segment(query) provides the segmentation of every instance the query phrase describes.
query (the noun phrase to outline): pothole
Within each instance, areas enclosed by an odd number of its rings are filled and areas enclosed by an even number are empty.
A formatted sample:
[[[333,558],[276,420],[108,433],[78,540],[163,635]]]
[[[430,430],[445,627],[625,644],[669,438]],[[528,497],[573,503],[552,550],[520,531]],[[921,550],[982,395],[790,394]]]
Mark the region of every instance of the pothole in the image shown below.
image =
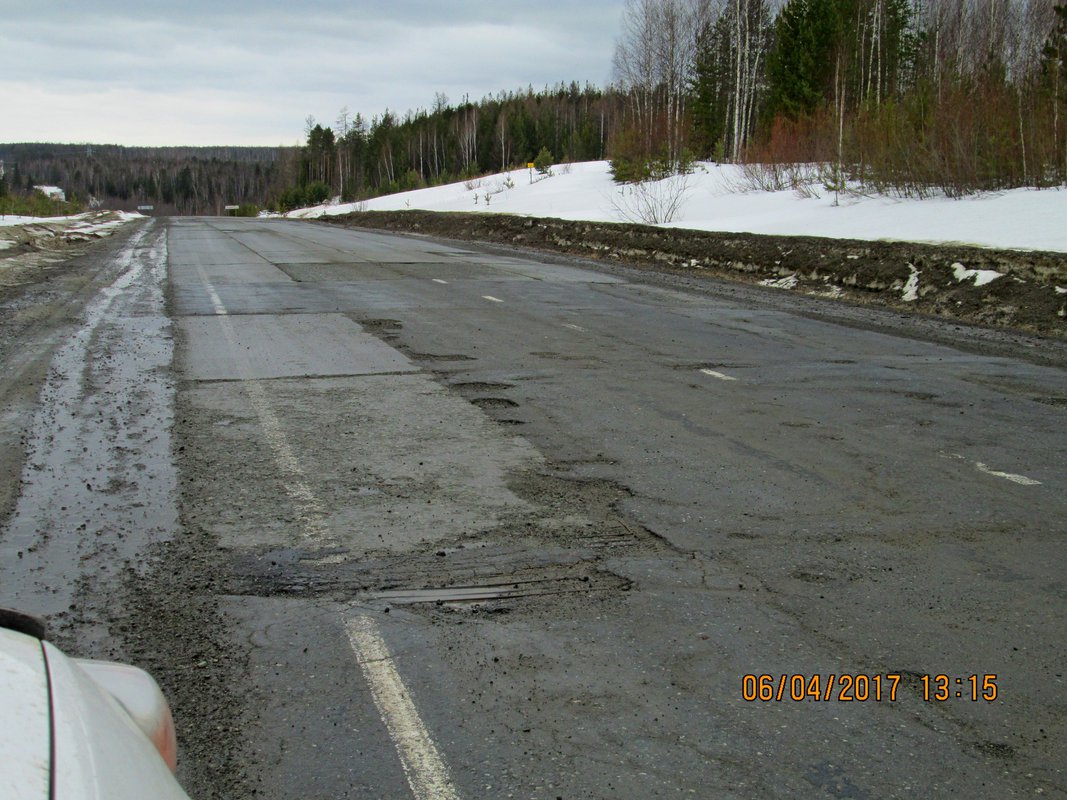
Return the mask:
[[[513,384],[488,382],[459,382],[450,384],[450,388],[454,389],[461,392],[487,392],[507,390],[513,388]]]
[[[533,607],[533,598],[545,597],[536,604],[585,602],[585,594],[607,603],[613,595],[631,589],[631,582],[610,569],[614,560],[671,553],[671,546],[652,532],[625,519],[615,506],[632,494],[623,486],[604,479],[581,479],[540,470],[516,473],[508,481],[508,488],[527,503],[496,526],[401,553],[386,551],[311,551],[298,547],[269,549],[235,555],[223,592],[230,595],[324,597],[338,602],[375,601],[432,608],[483,606],[491,610],[506,607],[510,613]]]
[[[630,582],[608,571],[592,569],[584,563],[560,569],[545,571],[528,571],[517,574],[496,576],[482,583],[422,588],[401,588],[369,593],[368,599],[383,600],[396,605],[431,603],[436,605],[482,603],[490,601],[564,594],[627,591],[630,587]]]
[[[489,397],[487,398],[474,398],[470,400],[472,404],[483,409],[517,408],[519,404],[516,402],[507,398]]]
[[[376,331],[397,331],[402,329],[403,325],[399,320],[391,319],[356,319],[356,322],[369,332]]]
[[[439,354],[415,352],[408,352],[407,355],[411,358],[417,361],[435,362],[448,361],[474,361],[476,358],[463,354]]]
[[[716,370],[723,369],[740,369],[753,368],[754,364],[734,362],[703,362],[676,364],[670,365],[672,369],[684,371],[689,371],[707,369],[712,369]]]
[[[529,355],[545,359],[567,361],[576,361],[585,360],[586,356],[567,354],[551,351],[532,351]]]

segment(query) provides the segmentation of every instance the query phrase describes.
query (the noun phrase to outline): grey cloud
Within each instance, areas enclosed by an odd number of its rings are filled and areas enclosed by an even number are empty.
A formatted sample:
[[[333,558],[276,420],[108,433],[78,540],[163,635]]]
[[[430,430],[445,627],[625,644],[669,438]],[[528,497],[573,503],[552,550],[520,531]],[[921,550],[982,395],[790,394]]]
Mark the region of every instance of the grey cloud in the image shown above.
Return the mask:
[[[179,3],[58,2],[13,8],[0,29],[0,93],[15,85],[29,85],[58,98],[108,90],[179,95],[200,90],[224,93],[273,111],[262,118],[291,118],[287,131],[249,131],[249,140],[298,136],[307,113],[331,120],[342,105],[371,117],[387,108],[400,112],[429,105],[438,90],[457,100],[465,93],[476,99],[499,91],[571,81],[603,83],[607,76],[623,0],[578,3],[549,0],[536,4],[497,2],[408,0],[386,4],[362,0],[300,4],[270,0],[254,3],[193,0]],[[56,134],[42,130],[38,139],[54,138]]]

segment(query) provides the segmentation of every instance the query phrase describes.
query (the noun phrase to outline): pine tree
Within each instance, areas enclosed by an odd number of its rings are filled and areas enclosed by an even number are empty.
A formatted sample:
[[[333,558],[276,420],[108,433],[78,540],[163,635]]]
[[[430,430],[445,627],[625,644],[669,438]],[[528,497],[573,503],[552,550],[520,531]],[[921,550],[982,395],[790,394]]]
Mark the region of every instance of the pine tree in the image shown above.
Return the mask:
[[[768,91],[767,115],[769,119],[779,114],[794,118],[810,115],[821,105],[834,96],[835,60],[841,39],[842,21],[839,7],[835,0],[789,0],[780,12],[775,27],[775,44],[768,57],[767,69]]]

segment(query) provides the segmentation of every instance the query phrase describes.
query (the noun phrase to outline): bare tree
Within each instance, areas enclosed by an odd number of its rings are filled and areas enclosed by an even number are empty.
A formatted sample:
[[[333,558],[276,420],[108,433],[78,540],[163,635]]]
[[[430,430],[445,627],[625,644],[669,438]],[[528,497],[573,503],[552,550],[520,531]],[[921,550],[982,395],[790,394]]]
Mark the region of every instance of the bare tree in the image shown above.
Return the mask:
[[[623,13],[622,32],[613,57],[613,81],[628,97],[631,115],[646,153],[650,155],[661,145],[666,148],[666,158],[673,166],[680,163],[686,135],[686,102],[696,49],[696,31],[707,6],[698,0],[627,0]]]

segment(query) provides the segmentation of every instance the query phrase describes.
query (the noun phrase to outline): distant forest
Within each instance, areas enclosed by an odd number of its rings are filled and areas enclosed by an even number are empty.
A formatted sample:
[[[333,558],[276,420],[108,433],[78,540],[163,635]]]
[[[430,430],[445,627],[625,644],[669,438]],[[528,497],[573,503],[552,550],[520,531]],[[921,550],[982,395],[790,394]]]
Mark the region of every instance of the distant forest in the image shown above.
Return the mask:
[[[300,151],[295,183],[277,199],[282,208],[290,208],[340,195],[347,201],[446,183],[526,165],[542,153],[553,161],[582,161],[605,159],[625,109],[625,96],[613,90],[570,83],[535,91],[504,92],[472,103],[468,98],[453,106],[445,95],[438,94],[431,110],[408,111],[402,118],[389,111],[368,121],[343,109],[332,126],[320,124],[309,116],[305,129],[307,144]]]
[[[222,147],[177,147],[153,148],[98,145],[34,144],[0,144],[0,159],[5,167],[0,195],[28,195],[34,185],[53,185],[64,189],[70,205],[84,208],[97,207],[116,210],[135,210],[138,206],[154,205],[156,215],[181,215],[220,214],[225,205],[267,206],[289,183],[299,154],[296,148]]]

